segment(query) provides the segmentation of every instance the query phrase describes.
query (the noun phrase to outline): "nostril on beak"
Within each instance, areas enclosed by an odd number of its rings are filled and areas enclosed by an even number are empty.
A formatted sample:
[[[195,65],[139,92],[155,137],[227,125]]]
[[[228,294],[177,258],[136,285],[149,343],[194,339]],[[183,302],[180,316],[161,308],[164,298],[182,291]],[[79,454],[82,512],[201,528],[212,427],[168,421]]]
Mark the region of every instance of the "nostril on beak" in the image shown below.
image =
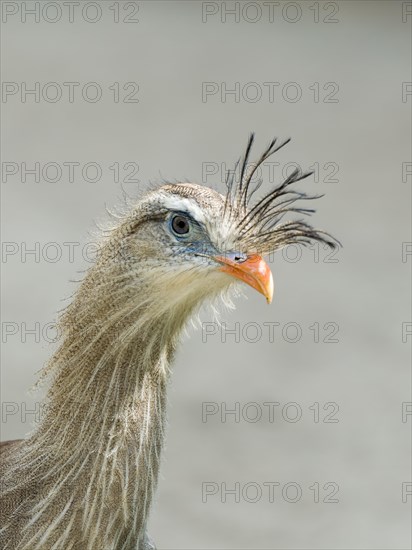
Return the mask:
[[[247,255],[242,253],[243,252],[230,252],[225,255],[227,258],[237,263],[241,263],[247,260]]]

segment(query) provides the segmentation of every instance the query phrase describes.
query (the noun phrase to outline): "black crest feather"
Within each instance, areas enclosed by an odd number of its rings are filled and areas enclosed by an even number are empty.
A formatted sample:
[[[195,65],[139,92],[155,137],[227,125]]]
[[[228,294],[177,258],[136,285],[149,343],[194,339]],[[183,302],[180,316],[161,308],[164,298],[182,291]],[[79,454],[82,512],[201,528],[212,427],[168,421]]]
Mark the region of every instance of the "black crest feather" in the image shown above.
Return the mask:
[[[249,138],[245,152],[242,158],[237,161],[233,171],[228,171],[226,180],[227,190],[224,210],[227,221],[235,230],[238,236],[239,244],[246,249],[256,248],[262,253],[268,253],[288,245],[296,243],[307,245],[314,241],[318,241],[334,248],[340,243],[326,231],[315,229],[302,219],[292,221],[282,222],[283,217],[288,214],[300,214],[311,215],[315,210],[298,206],[294,203],[301,200],[314,200],[324,195],[311,195],[291,189],[291,185],[300,181],[311,175],[313,171],[303,172],[299,169],[295,169],[282,183],[255,201],[251,201],[253,196],[261,186],[263,182],[261,178],[255,183],[251,183],[257,170],[266,160],[289,142],[290,138],[278,144],[277,138],[273,139],[260,157],[247,172],[250,155],[254,141],[253,132]]]

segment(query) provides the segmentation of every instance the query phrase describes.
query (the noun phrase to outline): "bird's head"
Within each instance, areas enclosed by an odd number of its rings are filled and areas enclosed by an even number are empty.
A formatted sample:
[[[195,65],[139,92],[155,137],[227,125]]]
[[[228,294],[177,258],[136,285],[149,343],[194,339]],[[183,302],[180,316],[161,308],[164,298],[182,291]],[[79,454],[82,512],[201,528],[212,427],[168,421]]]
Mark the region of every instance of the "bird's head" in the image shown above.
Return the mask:
[[[290,185],[310,175],[296,170],[284,182],[261,197],[251,200],[261,183],[252,184],[256,169],[271,155],[282,147],[286,142],[277,145],[276,140],[271,143],[257,162],[247,172],[249,156],[253,141],[252,134],[244,155],[228,178],[226,196],[208,188],[194,183],[166,184],[151,191],[140,200],[117,230],[119,248],[112,247],[121,263],[127,265],[129,272],[139,273],[138,280],[146,291],[147,300],[162,301],[169,309],[184,301],[201,302],[204,298],[222,291],[236,281],[246,283],[264,295],[269,304],[272,300],[273,290],[272,272],[262,257],[291,243],[307,244],[315,240],[335,246],[334,240],[328,234],[313,228],[303,220],[282,222],[284,215],[296,213],[307,214],[313,211],[295,206],[296,200],[314,198],[292,189]]]

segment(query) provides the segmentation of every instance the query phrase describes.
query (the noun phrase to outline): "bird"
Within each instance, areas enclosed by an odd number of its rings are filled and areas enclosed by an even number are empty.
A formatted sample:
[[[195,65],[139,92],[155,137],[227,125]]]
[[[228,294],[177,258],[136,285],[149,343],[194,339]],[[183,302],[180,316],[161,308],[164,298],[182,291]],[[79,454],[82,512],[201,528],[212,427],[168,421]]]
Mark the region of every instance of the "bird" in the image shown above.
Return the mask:
[[[117,215],[114,224],[102,234],[96,261],[88,270],[58,322],[60,337],[59,347],[42,370],[39,383],[49,384],[41,421],[27,439],[2,442],[0,449],[1,498],[0,513],[0,546],[6,550],[150,550],[156,547],[147,533],[147,523],[157,484],[166,422],[166,395],[174,355],[184,328],[203,303],[230,302],[234,292],[243,284],[249,285],[271,302],[274,290],[273,276],[264,256],[290,244],[308,245],[316,240],[335,248],[337,241],[329,233],[314,228],[300,215],[311,214],[314,210],[298,206],[297,201],[318,198],[296,190],[293,185],[311,174],[296,168],[283,182],[256,198],[263,180],[253,183],[258,167],[290,141],[273,139],[255,163],[248,164],[255,135],[251,133],[244,153],[227,176],[225,193],[192,182],[156,184]]]

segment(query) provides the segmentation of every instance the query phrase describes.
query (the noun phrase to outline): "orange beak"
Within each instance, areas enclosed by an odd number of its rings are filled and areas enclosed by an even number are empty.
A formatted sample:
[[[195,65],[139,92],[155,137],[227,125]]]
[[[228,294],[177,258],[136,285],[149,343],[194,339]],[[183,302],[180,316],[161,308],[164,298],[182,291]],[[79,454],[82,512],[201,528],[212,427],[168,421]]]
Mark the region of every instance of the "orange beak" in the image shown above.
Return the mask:
[[[269,305],[272,300],[274,287],[272,274],[270,268],[260,255],[255,254],[247,257],[245,261],[241,262],[237,262],[227,257],[221,256],[214,258],[224,265],[218,269],[244,282],[265,296],[266,299]]]

